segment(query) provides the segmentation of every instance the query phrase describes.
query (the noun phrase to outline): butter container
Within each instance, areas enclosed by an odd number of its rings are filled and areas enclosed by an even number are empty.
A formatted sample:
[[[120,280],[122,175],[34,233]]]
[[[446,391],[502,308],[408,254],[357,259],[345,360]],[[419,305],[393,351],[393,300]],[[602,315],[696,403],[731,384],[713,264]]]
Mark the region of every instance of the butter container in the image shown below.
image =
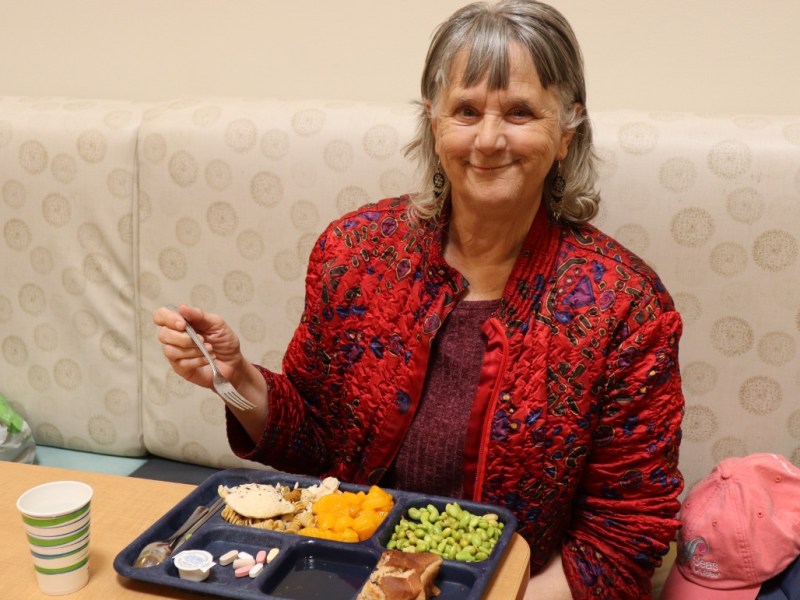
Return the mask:
[[[209,552],[202,550],[187,550],[176,554],[173,558],[174,565],[178,570],[180,579],[192,581],[202,581],[207,578],[211,569],[214,565],[213,557]]]

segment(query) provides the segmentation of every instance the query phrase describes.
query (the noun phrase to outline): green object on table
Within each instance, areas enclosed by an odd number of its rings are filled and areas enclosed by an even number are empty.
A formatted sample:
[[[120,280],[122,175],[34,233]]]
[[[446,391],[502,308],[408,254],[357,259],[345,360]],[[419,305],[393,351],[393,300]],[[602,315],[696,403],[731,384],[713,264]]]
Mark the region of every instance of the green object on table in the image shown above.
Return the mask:
[[[0,393],[0,423],[5,426],[5,427],[9,433],[20,433],[24,427],[24,420],[11,406]]]

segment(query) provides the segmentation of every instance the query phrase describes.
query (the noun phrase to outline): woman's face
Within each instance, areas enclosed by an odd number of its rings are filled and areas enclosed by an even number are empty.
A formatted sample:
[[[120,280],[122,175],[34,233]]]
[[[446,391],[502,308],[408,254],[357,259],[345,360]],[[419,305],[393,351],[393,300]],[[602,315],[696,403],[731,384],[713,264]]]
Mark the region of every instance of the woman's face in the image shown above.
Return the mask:
[[[465,51],[456,56],[450,76],[451,86],[442,90],[437,112],[431,116],[436,151],[451,185],[451,196],[454,209],[465,207],[480,211],[490,210],[493,216],[535,213],[541,201],[545,178],[555,161],[565,158],[573,131],[562,132],[559,121],[560,105],[556,91],[543,89],[530,56],[518,43],[509,47],[510,75],[507,89],[489,90],[486,77],[474,87],[463,87],[461,83],[467,56]]]

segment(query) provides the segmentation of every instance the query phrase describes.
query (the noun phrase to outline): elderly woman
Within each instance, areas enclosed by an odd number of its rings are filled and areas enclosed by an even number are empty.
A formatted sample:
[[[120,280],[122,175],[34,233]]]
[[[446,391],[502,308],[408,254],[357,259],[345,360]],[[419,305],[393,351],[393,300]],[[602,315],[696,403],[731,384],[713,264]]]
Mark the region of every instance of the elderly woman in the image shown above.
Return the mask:
[[[529,0],[508,0],[493,4],[472,4],[458,11],[436,31],[424,68],[418,135],[408,148],[427,172],[428,189],[414,195],[384,200],[341,217],[323,232],[310,255],[304,314],[285,355],[282,375],[251,364],[241,354],[237,336],[220,316],[182,305],[178,315],[162,307],[154,315],[165,354],[175,371],[190,381],[210,388],[209,369],[183,330],[188,321],[200,331],[224,373],[258,408],[228,413],[228,439],[236,454],[280,469],[501,504],[514,511],[532,551],[530,598],[648,598],[650,577],[676,530],[682,478],[676,467],[683,405],[677,359],[681,322],[668,294],[654,272],[624,247],[586,223],[597,210],[591,124],[587,118],[582,58],[570,26],[554,8]]]

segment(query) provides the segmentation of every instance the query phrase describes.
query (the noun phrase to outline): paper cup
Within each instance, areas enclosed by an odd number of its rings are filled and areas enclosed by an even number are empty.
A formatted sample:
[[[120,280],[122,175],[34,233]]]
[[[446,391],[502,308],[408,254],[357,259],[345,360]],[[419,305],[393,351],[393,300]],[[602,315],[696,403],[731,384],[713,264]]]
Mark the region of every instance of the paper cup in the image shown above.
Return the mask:
[[[84,587],[88,580],[90,505],[93,491],[87,484],[72,481],[56,481],[37,486],[23,493],[17,500],[17,507],[22,517],[39,586],[42,592],[49,595],[63,595],[72,593]]]

